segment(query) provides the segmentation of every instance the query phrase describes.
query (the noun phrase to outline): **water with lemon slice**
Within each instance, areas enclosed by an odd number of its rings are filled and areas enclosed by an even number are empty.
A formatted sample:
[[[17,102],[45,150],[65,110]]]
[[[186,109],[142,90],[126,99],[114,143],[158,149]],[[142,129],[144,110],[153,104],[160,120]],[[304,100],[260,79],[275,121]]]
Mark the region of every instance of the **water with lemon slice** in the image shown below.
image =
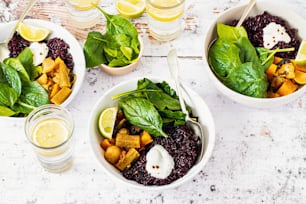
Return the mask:
[[[72,25],[76,27],[81,29],[94,27],[100,20],[101,15],[97,9],[92,5],[95,4],[99,4],[100,0],[65,0],[65,5],[67,9],[69,16],[69,20]]]
[[[146,4],[146,11],[149,17],[149,27],[151,35],[156,39],[162,41],[167,41],[175,39],[181,32],[183,28],[182,18],[184,11],[184,0],[148,0]]]
[[[73,142],[74,143],[72,135],[74,126],[72,118],[67,110],[59,106],[49,104],[40,107],[36,109],[30,113],[26,120],[25,127],[26,136],[32,145],[38,159],[43,167],[47,170],[51,172],[61,172],[66,170],[71,167],[72,163],[73,147]]]

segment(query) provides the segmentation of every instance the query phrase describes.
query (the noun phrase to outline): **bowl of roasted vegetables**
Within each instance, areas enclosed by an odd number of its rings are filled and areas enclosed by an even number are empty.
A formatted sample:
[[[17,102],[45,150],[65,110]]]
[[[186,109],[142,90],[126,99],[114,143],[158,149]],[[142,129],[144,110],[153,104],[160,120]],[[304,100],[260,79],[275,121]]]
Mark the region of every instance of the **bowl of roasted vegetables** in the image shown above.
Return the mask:
[[[286,104],[298,98],[305,92],[306,74],[306,57],[303,53],[306,47],[303,39],[306,39],[306,27],[305,20],[289,9],[286,6],[271,2],[261,1],[257,1],[255,5],[244,21],[241,26],[236,26],[246,5],[242,5],[228,10],[221,14],[211,25],[205,38],[204,48],[204,57],[207,64],[207,73],[216,86],[218,90],[234,101],[248,106],[260,108],[270,108]]]
[[[60,26],[47,21],[32,19],[27,19],[17,26],[17,30],[5,47],[1,45],[0,52],[0,117],[23,118],[36,108],[42,105],[50,103],[63,106],[67,106],[74,98],[77,94],[82,84],[85,72],[85,59],[81,48],[78,42],[67,30]],[[6,39],[18,21],[14,21],[8,23],[0,24],[0,39]]]
[[[119,84],[108,91],[98,100],[91,113],[89,123],[89,129],[90,143],[94,154],[100,166],[107,174],[110,179],[117,181],[121,184],[137,188],[148,189],[160,189],[172,188],[180,185],[194,177],[197,173],[203,169],[211,154],[214,145],[215,137],[215,131],[213,119],[209,109],[200,96],[187,87],[185,89],[184,98],[190,117],[200,122],[204,130],[204,139],[202,140],[194,134],[193,130],[185,124],[185,116],[180,107],[176,92],[172,87],[170,83],[161,79],[140,78],[127,81]],[[199,156],[201,149],[199,145],[198,140],[204,143],[204,155],[201,159]]]

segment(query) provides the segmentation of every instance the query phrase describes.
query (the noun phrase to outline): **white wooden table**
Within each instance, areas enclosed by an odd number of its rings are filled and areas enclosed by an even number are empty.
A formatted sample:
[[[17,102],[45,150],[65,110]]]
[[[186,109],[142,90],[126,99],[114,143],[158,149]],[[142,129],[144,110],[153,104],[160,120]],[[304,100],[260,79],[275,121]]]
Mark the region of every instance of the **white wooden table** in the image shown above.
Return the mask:
[[[179,38],[171,42],[161,43],[150,38],[147,32],[146,23],[146,13],[142,17],[133,21],[138,27],[139,32],[144,39],[145,47],[144,55],[138,68],[128,75],[115,77],[106,74],[98,69],[88,70],[82,88],[74,101],[67,107],[75,119],[76,127],[75,135],[76,139],[75,158],[73,167],[67,172],[59,174],[48,173],[42,169],[25,137],[23,130],[23,122],[4,119],[0,119],[0,204],[17,204],[21,203],[34,204],[50,203],[69,204],[120,203],[151,203],[155,204],[166,203],[211,203],[215,204],[234,203],[248,204],[263,203],[288,203],[301,204],[306,202],[306,94],[289,105],[268,109],[260,110],[243,106],[230,100],[218,92],[206,76],[205,70],[206,66],[202,58],[203,48],[203,42],[206,30],[219,13],[235,5],[247,2],[246,0],[187,0],[187,10],[185,16],[186,28]],[[91,109],[99,97],[108,89],[124,80],[140,76],[152,77],[161,76],[171,79],[167,67],[166,56],[169,49],[174,47],[178,49],[181,66],[181,72],[184,83],[200,94],[211,109],[216,125],[216,143],[211,159],[199,174],[191,181],[175,189],[159,192],[146,192],[125,187],[112,181],[99,166],[90,148],[87,122]],[[29,15],[56,22],[63,25],[74,34],[82,42],[87,31],[78,30],[66,24],[64,20],[53,11],[60,8],[61,1],[41,0]],[[0,22],[8,21],[16,19],[25,2],[16,0],[0,0]],[[279,3],[287,3],[290,9],[294,10],[306,19],[306,2],[302,0],[278,0]],[[116,12],[112,0],[102,0],[101,5],[110,11]]]

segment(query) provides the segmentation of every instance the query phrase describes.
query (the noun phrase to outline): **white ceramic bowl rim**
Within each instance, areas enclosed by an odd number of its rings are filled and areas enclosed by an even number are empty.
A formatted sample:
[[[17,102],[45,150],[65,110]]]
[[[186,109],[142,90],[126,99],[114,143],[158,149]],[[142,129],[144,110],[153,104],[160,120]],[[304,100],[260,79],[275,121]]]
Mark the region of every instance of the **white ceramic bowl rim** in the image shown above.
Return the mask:
[[[109,97],[115,94],[123,92],[118,90],[124,89],[124,91],[131,90],[131,84],[134,84],[136,89],[138,79],[143,79],[143,77],[139,77],[141,78],[132,79],[121,83],[106,92],[96,103],[90,115],[89,126],[90,143],[93,150],[94,155],[98,162],[103,168],[110,178],[117,181],[123,185],[127,185],[131,187],[140,189],[159,190],[163,190],[176,187],[184,183],[192,178],[199,173],[208,161],[209,157],[211,156],[215,141],[215,128],[213,119],[211,113],[206,104],[201,98],[201,97],[189,88],[185,86],[185,87],[192,98],[196,100],[197,107],[202,107],[195,111],[201,111],[200,120],[203,119],[203,112],[205,115],[205,119],[201,123],[205,126],[207,131],[208,131],[209,137],[207,137],[206,148],[204,156],[201,161],[190,169],[188,173],[183,177],[167,185],[157,186],[146,186],[130,180],[125,179],[122,175],[115,175],[109,171],[115,171],[120,172],[113,167],[109,168],[110,164],[106,162],[102,154],[102,150],[97,141],[99,136],[97,132],[97,118],[102,109],[114,105],[108,102],[107,100],[106,105],[102,106],[101,105],[105,99],[105,97]],[[151,80],[155,82],[159,81],[163,81],[163,79],[149,78]]]

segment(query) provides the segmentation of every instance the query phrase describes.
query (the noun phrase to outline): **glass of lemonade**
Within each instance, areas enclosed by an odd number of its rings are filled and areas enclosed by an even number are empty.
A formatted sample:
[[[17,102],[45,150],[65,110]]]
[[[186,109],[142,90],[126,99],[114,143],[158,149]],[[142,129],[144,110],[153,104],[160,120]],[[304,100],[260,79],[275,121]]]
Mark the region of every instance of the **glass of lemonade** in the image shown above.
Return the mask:
[[[35,153],[42,166],[47,170],[51,172],[60,172],[64,171],[68,169],[72,166],[72,160],[74,141],[73,137],[74,123],[72,118],[69,112],[65,109],[63,107],[52,104],[48,104],[37,108],[30,113],[26,119],[25,124],[25,133],[28,140],[31,143]]]
[[[184,11],[184,6],[185,0],[146,0],[146,12],[148,13],[149,19],[148,23],[151,35],[156,39],[162,41],[167,41],[175,39],[179,35],[183,29],[183,23],[182,18]]]
[[[99,4],[100,0],[65,0],[67,11],[68,9],[69,19],[70,23],[74,26],[81,29],[94,27],[99,21],[101,16],[99,12],[92,4]]]

